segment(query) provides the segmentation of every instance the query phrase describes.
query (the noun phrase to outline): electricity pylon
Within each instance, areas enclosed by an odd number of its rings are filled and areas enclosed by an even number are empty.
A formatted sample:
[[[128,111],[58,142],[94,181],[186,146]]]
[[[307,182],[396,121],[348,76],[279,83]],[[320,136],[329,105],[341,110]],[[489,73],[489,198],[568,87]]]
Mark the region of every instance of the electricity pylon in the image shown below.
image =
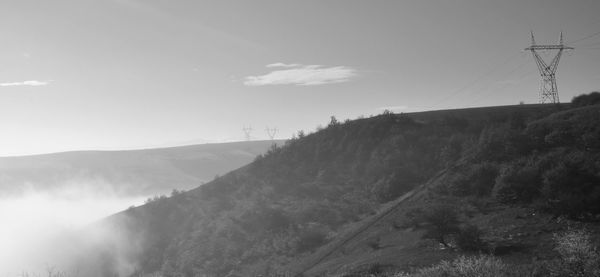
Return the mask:
[[[571,50],[575,48],[564,46],[563,35],[561,31],[559,44],[555,45],[536,45],[533,32],[531,32],[531,46],[524,49],[527,51],[531,51],[534,57],[542,78],[540,86],[540,103],[559,103],[559,97],[557,88],[555,75],[560,58],[564,50]],[[558,50],[557,53],[548,65],[537,52],[540,50],[545,51],[554,50]]]
[[[246,141],[250,141],[251,139],[251,135],[250,135],[252,131],[253,130],[251,126],[246,127],[245,125],[242,130],[245,134]]]
[[[274,138],[276,134],[278,131],[278,129],[276,128],[270,128],[267,126],[265,130],[267,134],[270,138],[272,140],[274,140]]]

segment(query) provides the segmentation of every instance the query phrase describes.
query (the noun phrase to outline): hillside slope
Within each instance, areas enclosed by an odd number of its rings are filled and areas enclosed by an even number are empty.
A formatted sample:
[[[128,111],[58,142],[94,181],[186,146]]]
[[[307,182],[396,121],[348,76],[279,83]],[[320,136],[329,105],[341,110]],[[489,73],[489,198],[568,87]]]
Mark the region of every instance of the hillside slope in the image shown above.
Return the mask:
[[[548,115],[565,110],[569,106],[539,105],[523,105],[474,110],[477,116],[472,116],[468,110],[445,111],[398,115],[386,114],[371,118],[340,123],[334,120],[323,130],[288,142],[284,147],[272,149],[249,165],[225,175],[195,190],[156,201],[114,216],[107,221],[125,231],[144,237],[136,252],[140,255],[131,255],[128,260],[135,265],[137,273],[159,273],[165,276],[248,276],[298,270],[299,261],[312,259],[313,252],[329,242],[341,239],[387,204],[418,186],[424,184],[442,170],[456,167],[456,160],[466,161],[465,172],[470,172],[471,167],[485,161],[495,163],[500,167],[509,167],[512,160],[522,158],[538,150],[527,148],[536,126],[549,119]],[[445,181],[430,193],[424,194],[415,200],[419,205],[437,198],[455,202],[465,197],[460,191],[472,191],[470,187],[447,187],[449,179],[458,178],[452,172],[443,176]],[[404,231],[407,242],[418,243],[422,229]],[[444,256],[444,251],[441,255],[431,255],[420,263],[433,262]],[[472,188],[476,191],[482,190],[481,197],[487,197],[490,189]],[[402,226],[388,227],[387,233],[393,233],[390,228],[401,230]],[[562,146],[574,147],[572,141]],[[110,256],[110,249],[106,249],[105,256]],[[419,247],[415,250],[430,253]],[[374,242],[363,242],[370,246]]]
[[[488,253],[501,258],[512,265],[513,276],[529,276],[539,270],[534,268],[547,261],[557,263],[558,252],[554,251],[556,235],[572,230],[587,230],[598,244],[600,237],[600,206],[600,115],[600,105],[562,111],[513,129],[500,126],[489,129],[481,134],[477,144],[456,161],[422,186],[401,198],[391,208],[385,208],[378,214],[368,218],[307,258],[290,266],[289,271],[309,276],[333,275],[340,276],[366,276],[375,273],[379,276],[393,276],[390,272],[407,271],[437,263],[441,260],[451,260],[465,254]],[[445,210],[444,215],[457,215],[457,230],[445,233],[447,246],[440,243],[436,222],[428,219],[439,206]],[[465,230],[477,230],[477,237],[469,236]],[[432,230],[439,238],[431,239]]]
[[[72,185],[79,186],[87,185],[106,192],[113,192],[119,195],[151,195],[169,192],[173,189],[189,189],[211,180],[217,175],[225,173],[249,163],[258,155],[267,151],[273,143],[283,143],[283,141],[251,141],[241,142],[197,145],[152,149],[115,151],[81,151],[39,155],[11,157],[0,157],[0,195],[20,193],[27,190],[44,191]]]

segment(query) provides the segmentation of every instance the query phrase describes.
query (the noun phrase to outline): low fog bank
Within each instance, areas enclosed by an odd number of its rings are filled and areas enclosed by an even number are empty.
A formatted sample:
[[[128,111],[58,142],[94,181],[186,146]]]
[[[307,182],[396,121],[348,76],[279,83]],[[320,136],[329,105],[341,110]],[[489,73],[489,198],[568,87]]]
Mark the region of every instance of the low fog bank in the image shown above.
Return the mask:
[[[25,271],[31,276],[49,276],[49,270],[67,272],[73,275],[89,277],[100,276],[125,276],[136,268],[135,261],[143,241],[143,234],[128,234],[125,230],[117,229],[128,224],[116,224],[109,226],[93,223],[102,218],[144,203],[146,199],[159,195],[169,195],[173,189],[189,190],[219,175],[248,164],[259,154],[266,152],[275,141],[252,141],[232,143],[195,145],[168,148],[119,151],[80,151],[16,157],[0,157],[0,258],[0,277],[22,276]],[[125,221],[125,212],[114,218]]]
[[[87,183],[71,183],[51,190],[39,191],[28,189],[18,194],[0,194],[0,221],[2,225],[0,234],[0,276],[5,277],[22,276],[24,271],[33,276],[39,274],[48,275],[49,270],[69,272],[81,276],[93,276],[91,272],[85,271],[105,268],[113,270],[121,274],[125,274],[133,270],[135,253],[135,241],[124,241],[124,231],[92,223],[110,215],[144,203],[151,195],[123,196],[93,182]]]

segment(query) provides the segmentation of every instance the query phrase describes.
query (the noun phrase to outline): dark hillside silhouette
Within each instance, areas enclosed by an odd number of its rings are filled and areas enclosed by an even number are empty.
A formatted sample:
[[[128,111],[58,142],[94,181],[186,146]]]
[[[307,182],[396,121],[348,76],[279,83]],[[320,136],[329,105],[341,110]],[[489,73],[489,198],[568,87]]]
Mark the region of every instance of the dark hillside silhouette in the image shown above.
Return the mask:
[[[109,219],[128,218],[126,226],[132,233],[144,233],[148,237],[140,258],[140,272],[161,272],[167,276],[207,274],[211,276],[223,276],[233,272],[241,275],[264,274],[286,270],[286,265],[305,257],[343,232],[347,227],[376,212],[382,204],[395,199],[431,178],[439,171],[460,159],[474,165],[467,178],[470,187],[463,194],[473,193],[482,197],[496,193],[493,183],[500,170],[496,164],[511,161],[536,149],[530,149],[528,132],[544,121],[535,121],[555,112],[568,109],[568,106],[521,105],[472,110],[477,116],[471,116],[468,109],[395,115],[386,113],[375,117],[343,122],[332,119],[326,129],[288,141],[283,147],[273,147],[249,165],[224,175],[197,189],[168,198],[160,198],[144,206],[126,211]],[[431,234],[438,233],[452,236],[459,233],[455,226],[440,226],[439,230],[431,229]],[[452,189],[439,187],[451,193]],[[497,140],[510,142],[501,144]]]

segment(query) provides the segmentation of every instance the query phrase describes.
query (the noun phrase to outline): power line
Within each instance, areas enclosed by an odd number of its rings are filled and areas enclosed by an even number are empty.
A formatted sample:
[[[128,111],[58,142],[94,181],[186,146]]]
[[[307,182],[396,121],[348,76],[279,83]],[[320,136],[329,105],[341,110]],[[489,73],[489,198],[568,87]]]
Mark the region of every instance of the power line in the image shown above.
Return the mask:
[[[478,77],[464,86],[456,90],[450,94],[438,101],[431,106],[435,106],[448,100],[453,98],[463,92],[467,89],[472,86],[491,75],[497,71],[504,65],[508,63],[513,59],[520,55],[520,53],[516,53],[507,57],[503,62]]]
[[[587,47],[600,45],[600,41],[596,41],[598,42],[593,42],[590,44],[585,44],[578,46],[578,49],[581,49],[583,47]]]
[[[589,39],[596,36],[600,35],[600,31],[595,33],[584,37],[567,43],[570,44],[574,44],[579,42],[582,41]]]
[[[510,85],[512,84],[508,83],[507,83],[494,90],[489,90],[489,91],[478,94],[476,98],[474,98],[472,102],[471,100],[467,105],[471,105],[480,101],[485,96],[489,95],[490,92],[499,91],[501,91]],[[517,85],[521,81],[527,76],[528,76],[532,74],[537,70],[534,68],[522,74],[517,78],[515,78]],[[513,70],[511,70],[508,74],[504,75],[508,77],[511,74],[521,69],[526,63],[522,63],[522,64]]]
[[[495,82],[502,81],[500,80],[504,79],[513,73],[519,70],[527,64],[527,61],[523,61],[515,67],[512,68],[508,73],[501,75],[501,77],[493,81]],[[487,83],[489,84],[485,86],[480,90],[474,90],[464,96],[469,96],[478,94],[481,91],[488,88],[495,83]]]

